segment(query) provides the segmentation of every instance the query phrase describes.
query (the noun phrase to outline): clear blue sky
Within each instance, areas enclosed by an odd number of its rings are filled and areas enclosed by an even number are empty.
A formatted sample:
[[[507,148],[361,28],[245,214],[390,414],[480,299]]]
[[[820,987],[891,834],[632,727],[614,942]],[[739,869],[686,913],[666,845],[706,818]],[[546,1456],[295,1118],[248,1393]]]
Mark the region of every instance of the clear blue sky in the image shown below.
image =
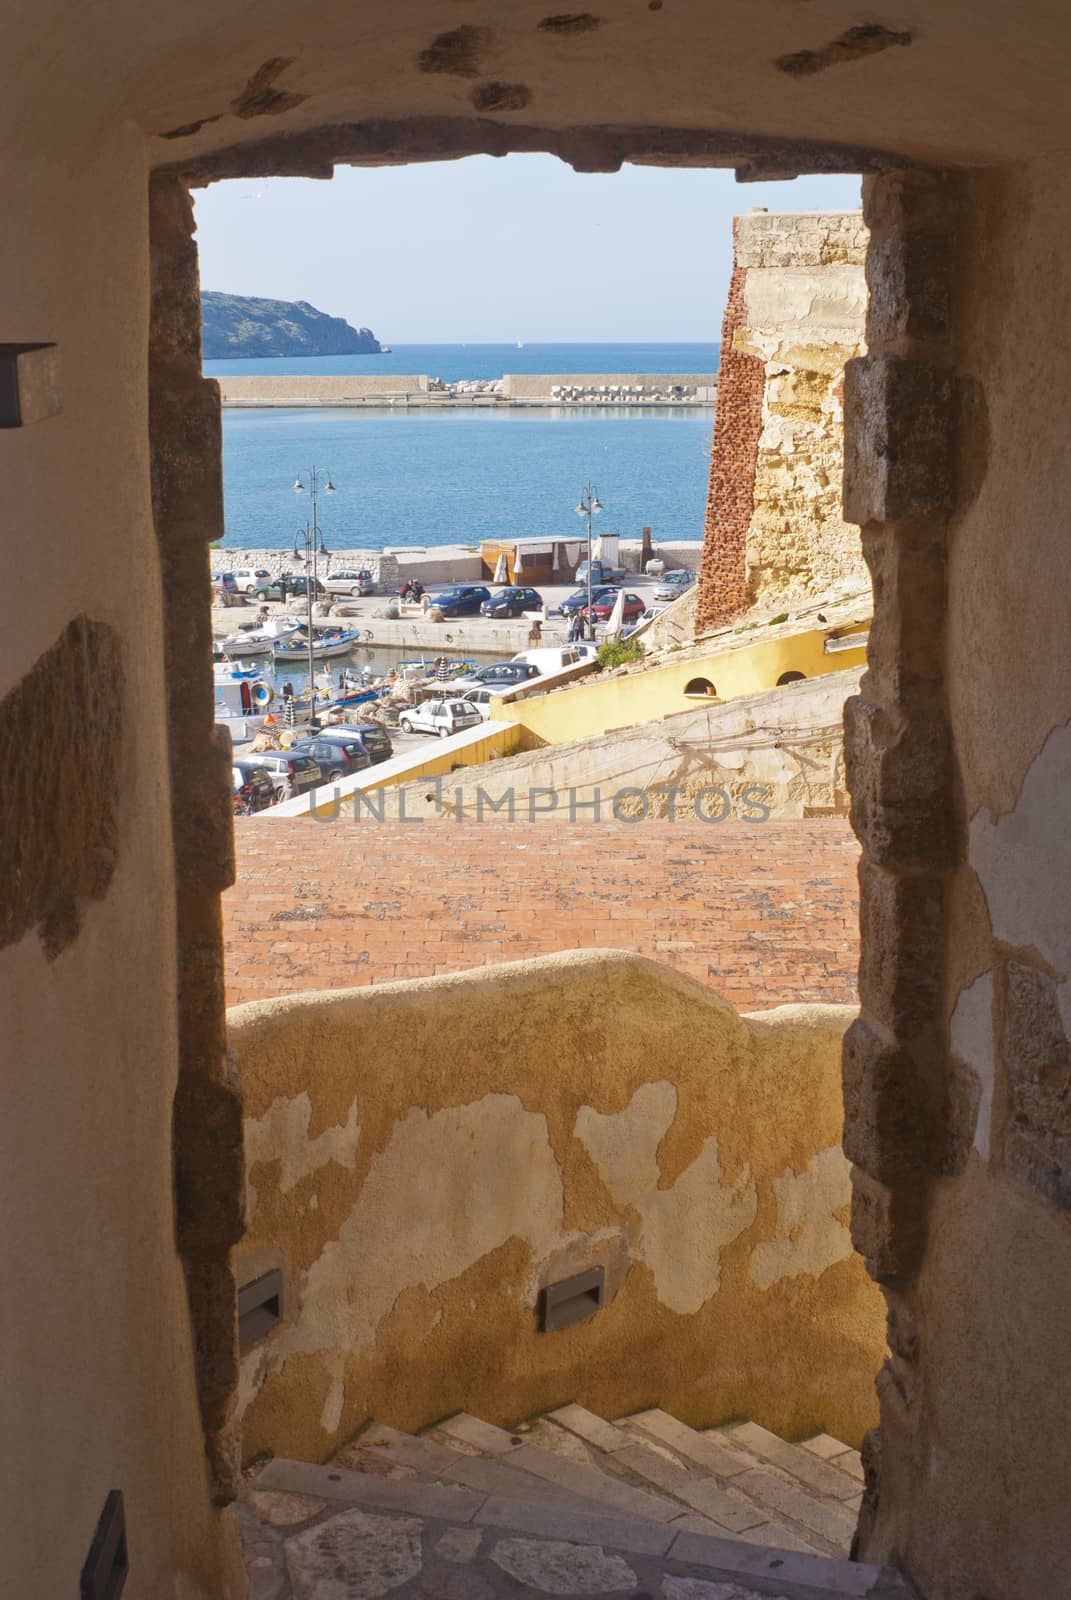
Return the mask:
[[[376,169],[340,168],[330,183],[299,178],[219,183],[196,195],[202,285],[223,292],[308,301],[319,309],[368,327],[387,343],[694,341],[717,339],[731,264],[731,217],[758,205],[774,210],[847,209],[859,205],[858,176],[803,178],[788,183],[736,185],[731,172],[627,167],[615,175],[580,175],[551,156],[521,155]]]

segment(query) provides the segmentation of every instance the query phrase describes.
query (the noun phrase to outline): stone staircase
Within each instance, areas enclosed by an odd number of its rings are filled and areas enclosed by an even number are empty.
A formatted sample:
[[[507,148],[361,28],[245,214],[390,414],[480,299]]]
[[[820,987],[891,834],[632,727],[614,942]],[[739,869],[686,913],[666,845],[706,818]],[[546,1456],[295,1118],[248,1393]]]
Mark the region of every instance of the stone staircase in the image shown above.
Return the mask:
[[[794,1446],[750,1421],[698,1432],[659,1409],[608,1422],[576,1404],[507,1431],[463,1412],[416,1436],[378,1425],[369,1426],[327,1466],[275,1459],[250,1478],[237,1509],[248,1563],[251,1600],[375,1600],[386,1595],[427,1600],[498,1600],[502,1597],[604,1596],[611,1600],[909,1600],[914,1592],[897,1572],[847,1560],[863,1486],[859,1454],[824,1433]]]

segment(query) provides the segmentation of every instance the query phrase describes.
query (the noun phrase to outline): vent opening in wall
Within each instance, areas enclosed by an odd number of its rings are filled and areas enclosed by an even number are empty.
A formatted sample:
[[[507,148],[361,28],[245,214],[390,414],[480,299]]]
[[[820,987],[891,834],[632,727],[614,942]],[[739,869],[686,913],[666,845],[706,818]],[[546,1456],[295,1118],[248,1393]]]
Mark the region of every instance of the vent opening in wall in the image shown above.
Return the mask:
[[[805,676],[802,672],[793,670],[782,673],[776,681],[776,686],[784,686],[791,683],[805,680]]]
[[[713,683],[705,677],[697,677],[688,681],[684,689],[684,695],[689,696],[716,697],[717,691]]]
[[[605,1288],[605,1268],[598,1266],[542,1289],[539,1296],[538,1309],[540,1331],[545,1332],[565,1328],[590,1316],[603,1305]]]
[[[107,1497],[80,1578],[80,1600],[118,1600],[123,1591],[129,1568],[126,1537],[124,1500],[121,1490],[111,1490]]]
[[[238,1289],[237,1298],[239,1349],[243,1351],[263,1337],[283,1320],[283,1277],[280,1269],[274,1269]]]

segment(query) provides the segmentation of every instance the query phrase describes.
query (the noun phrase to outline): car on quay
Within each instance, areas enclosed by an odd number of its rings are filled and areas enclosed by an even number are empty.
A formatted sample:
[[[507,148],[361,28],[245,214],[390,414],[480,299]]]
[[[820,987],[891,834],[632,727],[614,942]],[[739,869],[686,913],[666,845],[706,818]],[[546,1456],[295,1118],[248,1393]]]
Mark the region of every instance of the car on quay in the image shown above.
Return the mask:
[[[249,568],[239,567],[234,570],[233,576],[238,590],[248,596],[253,596],[261,583],[271,581],[271,575],[265,568]]]
[[[235,761],[232,768],[233,801],[235,814],[253,814],[271,806],[276,801],[276,791],[270,775],[260,766],[244,759]]]
[[[318,765],[326,782],[337,782],[343,778],[369,768],[372,764],[370,757],[362,744],[355,737],[329,739],[317,737],[295,741],[289,748],[289,755],[311,757]]]
[[[325,591],[322,580],[302,574],[286,575],[286,598],[305,597],[310,591],[317,597],[324,595]],[[281,601],[283,597],[281,580],[269,578],[260,582],[251,593],[256,599],[271,601]]]
[[[618,597],[618,591],[612,591],[592,603],[591,610],[595,620],[602,622],[608,621],[612,614]],[[625,622],[631,622],[641,617],[646,607],[645,602],[635,593],[625,593],[623,615]],[[581,616],[586,619],[588,614],[586,605],[581,611]]]
[[[455,691],[481,687],[486,687],[500,692],[514,687],[540,675],[540,668],[532,662],[520,660],[485,665],[455,680],[451,686]]]
[[[320,765],[309,755],[274,750],[252,753],[242,759],[244,764],[258,766],[265,770],[273,785],[276,799],[294,798],[316,788],[323,780]]]
[[[462,697],[464,701],[475,706],[482,720],[490,720],[490,703],[494,691],[486,688],[474,688],[466,691]]]
[[[654,599],[658,601],[672,602],[681,596],[695,581],[695,573],[689,569],[673,569],[663,574],[654,591]]]
[[[564,600],[559,608],[560,613],[568,619],[575,612],[584,609],[588,603],[588,594],[586,587],[578,590]],[[599,586],[593,585],[591,595],[593,603],[607,595],[616,595],[617,589],[610,586]]]
[[[480,615],[495,618],[517,618],[527,611],[541,611],[544,605],[543,598],[538,591],[527,587],[509,586],[499,590],[480,606]]]
[[[317,736],[320,741],[357,742],[368,757],[371,764],[375,765],[390,759],[393,755],[393,745],[387,730],[378,722],[359,724],[346,724],[323,728]]]
[[[444,617],[454,617],[466,615],[478,615],[484,603],[491,599],[490,590],[484,586],[468,585],[454,585],[435,594],[427,594],[429,608],[437,608]]]
[[[211,580],[211,588],[213,597],[219,597],[236,598],[239,591],[233,572],[222,572],[214,575]]]
[[[367,596],[374,593],[375,585],[371,572],[366,569],[340,569],[326,576],[324,580],[324,588],[328,594],[337,595],[345,594],[355,597]]]
[[[479,710],[475,705],[460,698],[426,700],[422,705],[406,709],[399,717],[399,726],[404,733],[425,733],[444,738],[478,725],[483,719]]]

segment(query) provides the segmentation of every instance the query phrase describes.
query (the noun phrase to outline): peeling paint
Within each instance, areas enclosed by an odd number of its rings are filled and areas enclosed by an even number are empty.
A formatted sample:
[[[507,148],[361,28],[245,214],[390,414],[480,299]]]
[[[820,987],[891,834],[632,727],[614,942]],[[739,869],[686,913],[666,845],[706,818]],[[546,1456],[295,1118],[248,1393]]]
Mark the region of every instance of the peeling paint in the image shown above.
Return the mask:
[[[973,1139],[974,1147],[984,1160],[988,1160],[990,1151],[990,1128],[995,1070],[993,1027],[993,972],[988,970],[960,992],[951,1018],[950,1039],[952,1052],[976,1073],[980,1083],[981,1095]]]
[[[755,1219],[758,1204],[756,1186],[746,1165],[732,1183],[723,1186],[716,1136],[707,1137],[700,1153],[671,1188],[661,1189],[657,1149],[677,1113],[677,1090],[668,1080],[642,1085],[622,1112],[603,1115],[586,1105],[579,1110],[574,1131],[591,1155],[616,1202],[631,1205],[640,1215],[644,1230],[637,1252],[651,1269],[660,1300],[670,1309],[687,1315],[696,1311],[719,1290],[721,1253]]]
[[[258,1163],[279,1160],[281,1167],[279,1186],[285,1192],[333,1160],[352,1171],[355,1166],[360,1136],[357,1097],[351,1102],[345,1123],[326,1128],[314,1139],[308,1137],[313,1111],[312,1102],[307,1090],[292,1098],[278,1097],[263,1118],[246,1120],[245,1133],[247,1172],[251,1173]],[[256,1208],[256,1190],[250,1181],[247,1187],[248,1214],[252,1217]]]
[[[853,1253],[849,1229],[835,1212],[851,1204],[850,1166],[839,1146],[832,1146],[816,1154],[801,1174],[789,1168],[771,1183],[777,1199],[777,1228],[774,1237],[758,1245],[750,1257],[751,1277],[760,1288],[767,1289],[789,1277],[804,1274],[817,1278],[831,1266],[847,1258]]]

